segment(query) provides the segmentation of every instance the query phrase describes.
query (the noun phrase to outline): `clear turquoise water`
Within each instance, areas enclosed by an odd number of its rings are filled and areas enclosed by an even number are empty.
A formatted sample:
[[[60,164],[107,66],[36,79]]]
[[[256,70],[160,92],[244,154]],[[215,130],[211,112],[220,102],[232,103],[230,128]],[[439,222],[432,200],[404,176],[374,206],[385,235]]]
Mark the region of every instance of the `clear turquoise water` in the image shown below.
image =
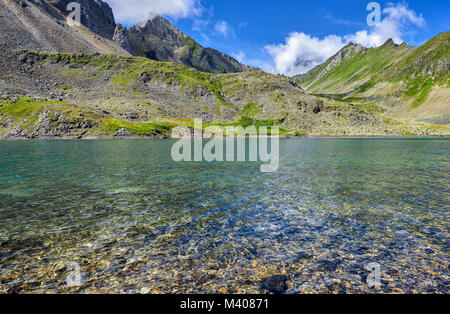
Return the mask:
[[[0,141],[0,293],[51,292],[138,292],[145,288],[155,293],[260,292],[261,279],[282,273],[289,278],[287,293],[312,292],[416,292],[449,293],[449,276],[450,141],[446,139],[283,139],[280,144],[281,164],[278,173],[260,173],[258,163],[174,163],[170,156],[172,140],[104,140],[82,141],[36,140]],[[366,264],[375,262],[381,265],[381,289],[371,290],[366,283],[367,273]],[[67,287],[67,264],[78,262],[82,273],[82,287]]]

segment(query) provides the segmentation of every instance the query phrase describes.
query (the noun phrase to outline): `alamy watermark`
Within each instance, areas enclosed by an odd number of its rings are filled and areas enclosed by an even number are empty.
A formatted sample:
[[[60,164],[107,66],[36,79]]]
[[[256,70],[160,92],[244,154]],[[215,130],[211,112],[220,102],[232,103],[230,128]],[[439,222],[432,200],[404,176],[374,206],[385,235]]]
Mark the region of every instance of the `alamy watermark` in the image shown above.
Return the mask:
[[[278,170],[279,166],[279,127],[260,127],[250,126],[246,128],[239,126],[229,126],[225,127],[213,126],[209,126],[203,129],[203,123],[201,119],[194,119],[194,132],[193,136],[190,129],[186,127],[178,127],[173,130],[172,135],[173,138],[181,138],[173,146],[171,152],[172,159],[177,162],[199,162],[203,161],[212,162],[216,161],[221,162],[225,161],[230,162],[259,162],[267,163],[260,166],[261,172],[274,172]],[[210,139],[205,145],[204,139]]]
[[[367,6],[367,11],[372,11],[367,17],[367,22],[368,26],[376,26],[376,25],[381,23],[381,5],[377,2],[370,2]]]
[[[72,262],[67,265],[67,268],[68,274],[66,278],[66,283],[68,287],[78,287],[82,286],[82,282],[81,269],[79,264],[75,262]]]
[[[67,5],[66,10],[71,13],[69,13],[67,17],[67,24],[70,26],[81,26],[81,7],[80,3],[76,2],[71,2]]]
[[[367,278],[367,284],[369,288],[377,288],[381,287],[381,265],[378,263],[371,263],[367,265],[367,267],[370,273],[369,274]]]

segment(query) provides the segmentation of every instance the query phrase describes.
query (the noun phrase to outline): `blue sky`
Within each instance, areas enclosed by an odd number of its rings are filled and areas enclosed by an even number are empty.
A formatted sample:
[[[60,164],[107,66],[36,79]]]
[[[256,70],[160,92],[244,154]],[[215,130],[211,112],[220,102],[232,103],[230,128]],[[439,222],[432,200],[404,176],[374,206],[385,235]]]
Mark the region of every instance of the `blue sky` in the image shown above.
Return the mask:
[[[303,72],[324,61],[349,41],[358,42],[366,46],[377,46],[392,36],[397,43],[404,41],[410,45],[420,45],[441,32],[450,30],[450,1],[445,0],[378,1],[382,10],[380,23],[375,26],[368,26],[366,21],[369,13],[366,8],[370,1],[352,0],[341,1],[331,0],[300,1],[286,0],[269,1],[265,0],[223,0],[219,1],[205,0],[106,0],[113,8],[118,22],[131,25],[143,20],[151,10],[166,17],[178,28],[192,37],[204,46],[212,47],[234,56],[244,63],[259,67],[270,72],[291,75]]]

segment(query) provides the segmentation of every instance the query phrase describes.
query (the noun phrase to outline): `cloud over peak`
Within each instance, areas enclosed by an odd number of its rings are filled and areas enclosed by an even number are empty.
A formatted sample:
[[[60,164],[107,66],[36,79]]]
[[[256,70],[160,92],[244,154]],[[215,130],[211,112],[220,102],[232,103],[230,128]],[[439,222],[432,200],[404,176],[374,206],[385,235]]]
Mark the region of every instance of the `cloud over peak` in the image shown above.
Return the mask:
[[[417,14],[408,8],[407,4],[402,3],[395,5],[391,3],[388,7],[383,10],[385,17],[382,21],[369,30],[362,30],[350,35],[344,37],[346,41],[353,41],[367,47],[374,47],[382,45],[387,40],[391,37],[396,44],[401,44],[403,41],[402,37],[404,33],[410,26],[417,27],[423,27],[425,24],[425,20],[422,15]]]
[[[226,38],[228,38],[229,34],[233,31],[229,24],[225,21],[218,21],[215,26],[215,31],[219,34]]]
[[[113,10],[117,21],[122,23],[131,24],[135,24],[141,22],[146,19],[150,12],[153,12],[162,15],[169,16],[175,18],[185,18],[191,16],[196,16],[200,15],[202,11],[202,7],[199,0],[126,0],[128,1],[120,0],[105,0],[109,3]]]
[[[285,44],[273,45],[266,46],[265,48],[269,54],[273,57],[275,67],[271,72],[289,75],[290,76],[307,71],[322,63],[344,46],[341,37],[333,35],[328,36],[322,39],[308,35],[304,33],[293,32],[288,37]]]
[[[273,64],[271,68],[265,68],[271,72],[284,74],[290,76],[301,73],[304,73],[325,61],[340,50],[344,46],[350,42],[358,43],[367,47],[376,47],[381,45],[391,37],[397,45],[403,42],[402,36],[412,27],[421,27],[425,26],[425,19],[409,8],[407,4],[403,3],[394,4],[390,2],[387,7],[383,10],[383,18],[380,23],[371,28],[358,31],[353,34],[343,36],[331,35],[325,37],[321,39],[307,34],[296,32],[292,32],[286,39],[284,44],[269,45],[264,48],[271,56],[273,60]]]

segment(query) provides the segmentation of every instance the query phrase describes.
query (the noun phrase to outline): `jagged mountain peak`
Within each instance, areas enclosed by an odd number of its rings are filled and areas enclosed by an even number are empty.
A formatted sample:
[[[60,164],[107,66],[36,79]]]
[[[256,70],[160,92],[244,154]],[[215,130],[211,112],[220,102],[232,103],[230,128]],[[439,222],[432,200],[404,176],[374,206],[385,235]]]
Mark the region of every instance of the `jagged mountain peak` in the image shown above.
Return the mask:
[[[384,46],[391,46],[395,45],[395,43],[393,39],[392,38],[388,38],[390,39],[387,39],[383,45]]]
[[[380,46],[383,48],[396,48],[400,46],[402,44],[396,44],[392,38],[388,38],[390,39],[386,40],[384,44]]]
[[[243,65],[230,56],[211,48],[204,48],[193,39],[172,25],[170,21],[155,13],[150,13],[146,20],[132,27],[128,30],[121,25],[117,25],[113,38],[116,43],[133,55],[145,57],[158,61],[171,62],[191,67],[203,72],[220,73],[234,73],[252,70],[252,68]]]
[[[310,76],[314,74],[318,71],[320,71],[316,78],[316,80],[320,79],[327,73],[343,61],[352,57],[356,54],[360,52],[366,52],[371,49],[391,50],[397,48],[407,49],[411,47],[404,42],[401,44],[396,44],[391,37],[380,46],[376,48],[368,48],[358,43],[350,42],[342,48],[334,55],[322,64],[317,66],[306,73],[293,76],[293,78],[302,81],[307,80]]]
[[[148,15],[148,18],[146,18],[152,20],[156,18],[160,18],[162,17],[158,14],[154,12],[150,12]]]
[[[139,35],[140,39],[144,41],[149,41],[153,40],[157,38],[161,41],[165,41],[173,46],[178,46],[183,44],[184,40],[187,36],[179,30],[172,25],[170,21],[159,15],[155,13],[150,13],[146,20],[130,28],[130,32],[134,33]],[[171,60],[157,60],[160,61],[173,61]]]
[[[166,19],[160,15],[156,13],[152,12],[150,12],[145,20],[138,24],[133,27],[140,29],[144,29],[150,26],[150,27],[156,24],[163,25],[174,29],[173,25]]]
[[[345,46],[332,57],[330,58],[334,58],[337,56],[342,55],[344,56],[351,52],[357,52],[362,51],[368,49],[362,45],[358,43],[355,43],[351,42]]]
[[[154,12],[150,12],[148,15],[147,20],[154,21],[152,20],[157,20],[168,21],[160,15]]]
[[[317,74],[317,79],[319,79],[326,75],[329,71],[341,63],[342,61],[352,57],[354,55],[361,51],[365,51],[368,49],[362,45],[355,43],[351,42],[339,50],[336,54],[331,57],[323,64],[317,66],[311,70],[304,74],[297,75],[292,78],[298,80],[303,81],[307,79],[318,71],[320,71],[318,75]]]
[[[351,42],[350,41],[347,45],[342,48],[343,49],[361,48],[367,48],[362,45],[358,43]]]

